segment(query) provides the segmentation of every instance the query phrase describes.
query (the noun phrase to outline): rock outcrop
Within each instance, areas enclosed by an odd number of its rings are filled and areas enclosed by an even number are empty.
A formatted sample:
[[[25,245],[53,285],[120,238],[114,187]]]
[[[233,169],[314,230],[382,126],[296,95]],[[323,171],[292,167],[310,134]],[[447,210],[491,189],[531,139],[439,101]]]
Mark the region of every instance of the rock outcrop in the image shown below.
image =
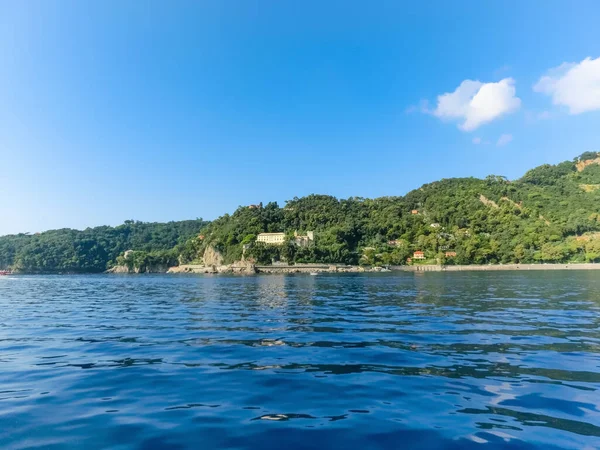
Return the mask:
[[[219,266],[223,265],[223,257],[221,253],[212,246],[209,245],[205,250],[203,257],[204,265],[207,266]]]
[[[124,265],[116,265],[118,266],[114,266],[107,270],[106,273],[116,273],[121,274],[126,273],[130,273],[130,271],[128,267]]]
[[[246,261],[239,261],[229,265],[182,265],[169,268],[167,273],[210,274],[223,273],[248,274],[253,274],[257,272],[256,268],[254,264]]]
[[[599,157],[591,159],[583,160],[582,160],[576,163],[576,169],[578,172],[582,172],[587,166],[594,164],[600,164],[600,157]]]
[[[239,261],[234,263],[230,266],[230,267],[233,273],[248,274],[258,273],[255,264],[252,263],[247,261]]]
[[[166,273],[169,271],[169,267],[165,265],[156,265],[145,267],[146,268],[134,267],[130,268],[126,265],[116,265],[106,271],[105,273],[127,274],[129,273],[133,274],[146,273]]]

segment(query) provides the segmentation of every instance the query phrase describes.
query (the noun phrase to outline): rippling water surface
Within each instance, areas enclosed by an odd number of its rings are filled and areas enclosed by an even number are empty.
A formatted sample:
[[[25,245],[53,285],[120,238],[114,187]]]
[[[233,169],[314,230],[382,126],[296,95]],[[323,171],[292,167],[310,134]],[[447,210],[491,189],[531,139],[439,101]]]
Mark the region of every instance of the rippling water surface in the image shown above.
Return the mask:
[[[330,448],[342,449],[451,448],[591,449],[600,447],[600,272],[371,274],[229,277],[211,276],[47,276],[0,277],[0,445],[4,448],[182,448],[281,449]]]

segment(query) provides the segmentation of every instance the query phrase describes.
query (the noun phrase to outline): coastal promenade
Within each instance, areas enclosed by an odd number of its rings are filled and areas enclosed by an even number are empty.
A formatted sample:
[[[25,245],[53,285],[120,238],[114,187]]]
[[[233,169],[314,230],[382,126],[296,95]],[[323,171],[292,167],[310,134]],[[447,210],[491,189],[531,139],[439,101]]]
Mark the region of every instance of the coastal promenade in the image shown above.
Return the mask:
[[[392,270],[415,272],[447,272],[470,271],[535,271],[558,270],[600,270],[600,264],[590,263],[575,263],[571,264],[509,264],[499,265],[501,264],[489,265],[423,265],[401,266],[393,266],[389,268]]]
[[[572,264],[526,264],[482,265],[420,265],[388,266],[391,271],[417,272],[449,272],[472,271],[536,271],[559,270],[600,270],[600,264],[590,263],[574,263]],[[256,266],[257,273],[275,273],[328,272],[376,272],[382,269],[378,267],[369,267],[321,264],[301,264],[297,265],[280,265]]]

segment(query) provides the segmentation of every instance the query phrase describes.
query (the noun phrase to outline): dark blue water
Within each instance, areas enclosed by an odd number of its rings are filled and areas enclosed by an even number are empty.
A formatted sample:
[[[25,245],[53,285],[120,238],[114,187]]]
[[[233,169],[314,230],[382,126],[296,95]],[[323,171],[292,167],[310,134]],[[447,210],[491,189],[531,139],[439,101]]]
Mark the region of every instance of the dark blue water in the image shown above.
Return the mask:
[[[600,447],[600,272],[381,274],[229,277],[142,276],[0,277],[0,442],[2,448],[281,449],[335,448],[340,449],[452,448],[590,449]]]

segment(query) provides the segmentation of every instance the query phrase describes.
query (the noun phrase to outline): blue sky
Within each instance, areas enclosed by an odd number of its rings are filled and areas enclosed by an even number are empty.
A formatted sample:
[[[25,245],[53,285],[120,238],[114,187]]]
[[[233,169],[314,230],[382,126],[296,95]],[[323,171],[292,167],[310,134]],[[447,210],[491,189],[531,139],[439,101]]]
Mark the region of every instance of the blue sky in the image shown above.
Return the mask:
[[[585,151],[600,150],[600,2],[595,0],[461,1],[402,2],[398,1],[251,1],[93,2],[40,0],[24,2],[0,0],[0,233],[32,232],[55,228],[115,225],[125,220],[164,221],[202,217],[211,219],[245,204],[285,200],[312,193],[370,197],[402,194],[439,178],[501,174],[515,179],[534,166],[570,159]]]

